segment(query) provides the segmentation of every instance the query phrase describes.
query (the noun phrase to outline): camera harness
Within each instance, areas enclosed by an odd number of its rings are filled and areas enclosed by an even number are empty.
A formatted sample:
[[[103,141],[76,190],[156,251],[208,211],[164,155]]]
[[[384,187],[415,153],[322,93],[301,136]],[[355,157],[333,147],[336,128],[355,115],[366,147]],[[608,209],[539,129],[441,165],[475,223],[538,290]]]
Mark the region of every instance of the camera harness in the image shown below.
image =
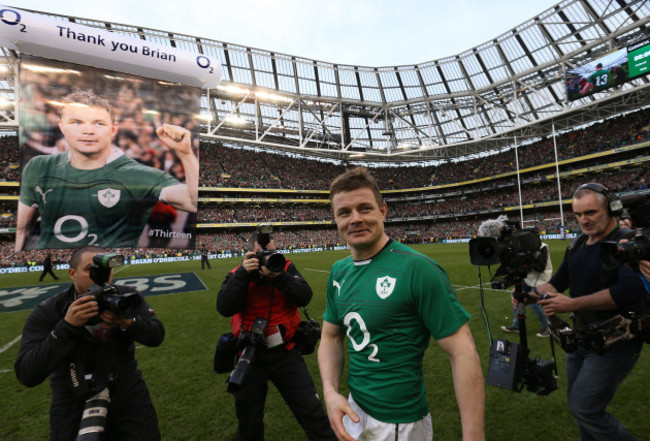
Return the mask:
[[[300,307],[307,320],[299,323],[294,334],[294,341],[297,345],[296,337],[298,337],[298,328],[307,326],[311,332],[317,332],[320,339],[320,326],[316,320],[311,319],[305,307]],[[275,297],[275,292],[276,290],[274,286],[271,286],[271,293],[268,312],[267,323],[270,323],[271,319],[273,302]],[[290,267],[291,261],[287,260],[285,264],[284,271],[285,271]],[[243,328],[243,318],[241,325],[241,332],[243,336],[245,332]],[[282,342],[283,345],[288,342]],[[279,325],[278,328],[279,331]]]
[[[97,325],[90,325],[85,327],[88,333],[83,335],[84,340],[94,346],[95,359],[94,362],[93,373],[86,373],[86,356],[83,348],[78,348],[73,354],[68,364],[68,382],[73,393],[77,398],[85,400],[90,396],[98,393],[108,386],[113,379],[112,371],[113,361],[118,351],[117,341],[111,338],[108,333],[99,334],[95,331],[102,329]],[[74,299],[78,298],[72,287]],[[65,308],[66,311],[69,304]]]
[[[549,328],[552,336],[568,354],[582,346],[599,354],[603,353],[619,342],[628,341],[637,337],[642,338],[646,343],[650,343],[650,314],[647,312],[640,314],[633,312],[629,312],[622,314],[617,314],[606,320],[589,324],[585,330],[578,332],[562,319],[556,316],[549,317]],[[568,246],[568,258],[571,259],[576,249],[584,244],[588,237],[584,234],[579,234]],[[612,270],[600,272],[599,278],[603,283],[613,277]],[[646,292],[646,304],[650,307],[650,296]]]

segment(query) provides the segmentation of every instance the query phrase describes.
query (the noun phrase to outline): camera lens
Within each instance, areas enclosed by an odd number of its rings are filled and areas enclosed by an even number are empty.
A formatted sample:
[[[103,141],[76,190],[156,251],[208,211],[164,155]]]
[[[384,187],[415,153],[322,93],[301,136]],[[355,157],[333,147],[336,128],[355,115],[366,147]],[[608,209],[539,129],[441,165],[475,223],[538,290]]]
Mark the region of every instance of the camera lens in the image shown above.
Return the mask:
[[[491,242],[483,242],[478,246],[477,251],[480,257],[487,260],[492,260],[496,253],[496,249]]]
[[[265,264],[269,269],[274,272],[278,272],[282,271],[286,263],[286,258],[282,254],[277,253],[267,256]]]

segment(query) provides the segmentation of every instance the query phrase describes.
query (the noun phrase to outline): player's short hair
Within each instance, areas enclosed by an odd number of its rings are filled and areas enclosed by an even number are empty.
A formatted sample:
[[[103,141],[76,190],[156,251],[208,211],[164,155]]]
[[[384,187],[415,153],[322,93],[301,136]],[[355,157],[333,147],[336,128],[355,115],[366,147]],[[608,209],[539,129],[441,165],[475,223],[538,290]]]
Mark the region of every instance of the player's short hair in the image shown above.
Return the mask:
[[[93,93],[94,92],[83,90],[77,90],[65,96],[62,101],[64,104],[59,107],[58,112],[59,118],[62,118],[65,107],[70,104],[79,104],[91,107],[101,108],[107,111],[109,114],[111,122],[115,121],[115,115],[109,100]]]
[[[89,245],[91,246],[85,246],[74,251],[70,258],[69,263],[70,268],[77,269],[81,261],[84,254],[89,252],[96,253],[104,253],[107,251],[103,248],[98,246]]]
[[[330,187],[330,203],[332,202],[333,198],[337,193],[348,192],[363,188],[368,188],[372,191],[379,206],[383,205],[383,197],[380,192],[379,187],[375,179],[365,167],[357,167],[356,168],[348,170],[336,178],[332,183]]]

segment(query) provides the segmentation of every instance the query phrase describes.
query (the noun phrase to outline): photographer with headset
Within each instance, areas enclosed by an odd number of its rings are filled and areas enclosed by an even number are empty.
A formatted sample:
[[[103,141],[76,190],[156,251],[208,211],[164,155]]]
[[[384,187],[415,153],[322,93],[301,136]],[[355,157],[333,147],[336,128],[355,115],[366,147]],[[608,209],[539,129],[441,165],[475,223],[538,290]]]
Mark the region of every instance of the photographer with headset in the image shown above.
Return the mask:
[[[541,286],[536,291],[544,297],[537,302],[551,318],[554,314],[571,312],[575,314],[574,326],[578,344],[575,350],[567,354],[567,393],[569,408],[578,425],[582,440],[625,441],[637,439],[611,414],[606,409],[623,381],[632,369],[640,356],[643,342],[639,338],[623,339],[610,346],[600,347],[590,337],[601,328],[604,322],[622,313],[643,311],[645,307],[645,289],[639,276],[625,265],[612,268],[604,267],[600,253],[602,241],[618,241],[630,231],[619,228],[616,217],[620,215],[623,206],[619,198],[601,184],[589,183],[580,186],[573,195],[572,207],[583,233],[573,240],[566,250],[562,264],[549,282]],[[561,293],[569,289],[570,297]]]
[[[69,274],[73,282],[71,287],[39,304],[31,313],[23,329],[21,345],[14,368],[19,382],[30,387],[37,386],[49,376],[52,395],[50,414],[50,440],[55,441],[91,440],[124,441],[160,441],[157,417],[147,387],[137,366],[134,342],[153,347],[160,345],[164,338],[164,327],[139,293],[127,287],[115,285],[105,285],[105,289],[120,292],[115,297],[129,298],[134,314],[127,318],[100,306],[96,295],[85,295],[94,288],[101,289],[93,278],[94,256],[106,251],[94,245],[77,249],[71,256]],[[105,268],[107,283],[112,282],[112,269]]]
[[[228,389],[234,396],[238,427],[233,440],[250,441],[264,440],[264,407],[268,389],[268,380],[273,382],[310,440],[336,440],[311,376],[294,339],[300,320],[298,308],[306,306],[312,298],[312,290],[293,263],[275,251],[275,244],[270,236],[269,225],[259,226],[257,233],[253,233],[248,242],[248,250],[242,263],[227,275],[217,296],[217,312],[226,317],[232,316],[231,322],[232,332],[246,346],[239,360],[248,359],[240,373],[239,362],[231,374]]]

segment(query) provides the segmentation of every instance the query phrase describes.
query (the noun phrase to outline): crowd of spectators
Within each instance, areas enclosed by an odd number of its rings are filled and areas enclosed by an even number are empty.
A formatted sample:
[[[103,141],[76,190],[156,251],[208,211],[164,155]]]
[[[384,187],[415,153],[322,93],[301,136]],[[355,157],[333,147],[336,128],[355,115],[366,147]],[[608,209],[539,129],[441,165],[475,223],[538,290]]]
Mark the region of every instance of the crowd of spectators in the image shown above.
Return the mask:
[[[264,152],[259,149],[227,147],[217,143],[205,143],[201,145],[202,153],[201,185],[207,187],[276,188],[288,189],[326,190],[330,182],[345,169],[344,165],[330,162],[291,158],[284,155]],[[516,169],[514,148],[497,154],[469,160],[439,164],[407,167],[399,166],[373,168],[373,173],[382,189],[418,188],[459,182],[491,176]],[[560,161],[642,142],[650,139],[650,112],[642,110],[635,113],[606,120],[588,127],[558,135],[555,140]],[[518,146],[517,153],[520,169],[555,162],[554,141],[551,136],[535,142]]]
[[[387,229],[391,237],[401,241],[429,243],[449,239],[474,237],[477,223],[503,213],[507,207],[518,206],[520,201],[516,177],[498,180],[432,191],[387,194],[388,207]],[[300,189],[305,190],[324,190],[346,166],[329,162],[294,158],[250,148],[246,149],[227,148],[217,143],[202,143],[200,187]],[[462,162],[423,167],[387,167],[372,169],[383,189],[398,189],[418,188],[493,175],[512,168],[513,155],[511,151],[483,158]],[[593,153],[647,140],[650,132],[650,112],[640,112],[602,122],[587,128],[560,135],[556,139],[560,160]],[[202,223],[241,223],[333,221],[329,204],[283,204],[267,202],[220,204],[205,202],[199,206],[198,221]],[[589,180],[603,182],[616,193],[647,188],[649,165],[641,164],[614,171],[596,171],[562,178],[562,199],[568,199],[577,186]],[[319,228],[287,227],[275,233],[275,240],[280,248],[305,248],[340,245],[340,239],[334,225]],[[521,201],[524,205],[558,201],[557,182],[544,171],[522,175]],[[570,212],[564,212],[564,222],[560,222],[560,213],[555,205],[546,212],[524,212],[525,226],[536,226],[542,233],[555,234],[580,231]],[[243,249],[249,233],[218,229],[199,231],[195,248],[221,252]],[[520,168],[554,162],[553,140],[547,139],[518,148]],[[0,180],[17,181],[18,144],[16,135],[0,137]],[[13,252],[12,235],[5,234],[0,242],[2,265],[22,265],[26,262],[41,262],[45,251]],[[2,201],[0,205],[0,228],[15,227],[15,201]],[[121,250],[130,258],[138,256],[190,254],[194,251],[158,249],[135,250]],[[130,155],[143,157],[128,141],[134,141],[128,133],[118,138],[118,144]],[[118,91],[126,98],[120,100],[137,108],[143,104],[135,92],[127,89]],[[140,122],[127,118],[129,109],[121,109],[126,128],[136,128]],[[57,250],[52,253],[55,261],[66,262],[70,251]],[[48,109],[45,101],[43,119],[52,118]],[[158,158],[173,168],[171,159]]]
[[[16,135],[5,135],[0,137],[0,181],[4,181],[15,182],[19,180],[20,176],[20,168],[19,164],[20,156]]]
[[[311,206],[292,204],[279,207],[254,205],[242,205],[227,207],[208,205],[201,206],[198,213],[199,222],[220,223],[257,222],[271,222],[281,220],[285,222],[314,221],[332,220],[332,214],[329,205]]]
[[[505,207],[519,206],[520,198],[517,186],[513,183],[505,189],[492,189],[482,190],[479,186],[468,192],[457,192],[452,196],[444,196],[414,200],[407,198],[393,198],[389,200],[388,207],[387,220],[407,219],[412,220],[444,215],[449,216],[465,215],[474,213],[501,212]],[[243,204],[228,206],[203,204],[198,211],[199,222],[208,223],[230,223],[271,222],[280,220],[285,222],[306,221],[332,221],[333,217],[328,203],[318,205],[288,204],[276,206],[253,204]],[[574,190],[587,179],[605,182],[612,191],[618,192],[635,190],[647,188],[646,182],[649,178],[650,170],[641,167],[624,171],[576,176],[563,179],[561,191],[563,200],[570,198]],[[556,180],[551,180],[522,186],[521,201],[523,205],[555,201],[559,200]]]
[[[307,159],[266,152],[256,148],[235,148],[212,142],[200,143],[201,160],[200,187],[326,190],[333,179],[345,169],[345,165],[331,161]],[[128,155],[152,165],[183,174],[171,153],[157,146],[154,133],[155,126],[165,122],[193,127],[197,122],[181,114],[160,113],[151,118],[145,118],[142,110],[149,102],[140,97],[152,95],[134,89],[132,83],[123,83],[118,90],[118,117],[121,122],[116,142]],[[373,168],[373,172],[383,190],[426,187],[476,179],[515,170],[514,148],[497,154],[469,160],[431,165],[405,167],[399,166]],[[650,112],[642,110],[635,113],[606,120],[588,127],[558,135],[555,141],[560,161],[650,140]],[[42,97],[34,102],[43,104],[34,108],[43,114],[34,118],[35,124],[43,129],[30,131],[30,136],[23,144],[25,158],[46,149],[65,150],[65,146],[60,144],[61,138],[55,126],[57,108],[49,103],[59,97],[45,99],[46,94],[53,95],[58,89],[43,91],[34,85],[31,93]],[[520,169],[551,163],[555,160],[553,139],[549,137],[530,144],[520,145],[517,150]],[[19,179],[17,166],[18,162],[17,135],[0,137],[0,180],[15,181]],[[194,141],[195,149],[199,150],[198,137]],[[180,105],[190,105],[181,99]]]
[[[391,238],[406,243],[433,243],[451,239],[465,239],[475,237],[478,226],[485,218],[472,217],[458,220],[400,222],[386,222],[386,231]],[[234,252],[241,253],[245,248],[251,230],[243,230],[238,232],[229,231],[198,235],[194,250],[135,248],[137,249],[117,249],[113,251],[123,254],[127,260],[154,257],[183,256],[195,256],[204,248],[215,254]],[[303,249],[331,247],[344,245],[334,225],[326,228],[296,229],[281,228],[272,234],[278,249],[288,249],[299,248]],[[14,242],[7,235],[0,243],[0,267],[28,266],[40,264],[48,252],[52,253],[53,263],[67,263],[73,250],[29,250],[14,252]],[[535,227],[543,234],[559,234],[579,231],[579,226],[570,213],[564,213],[564,222],[561,222],[560,211],[549,211],[525,215],[524,227]],[[510,215],[511,220],[519,221],[519,214]]]

